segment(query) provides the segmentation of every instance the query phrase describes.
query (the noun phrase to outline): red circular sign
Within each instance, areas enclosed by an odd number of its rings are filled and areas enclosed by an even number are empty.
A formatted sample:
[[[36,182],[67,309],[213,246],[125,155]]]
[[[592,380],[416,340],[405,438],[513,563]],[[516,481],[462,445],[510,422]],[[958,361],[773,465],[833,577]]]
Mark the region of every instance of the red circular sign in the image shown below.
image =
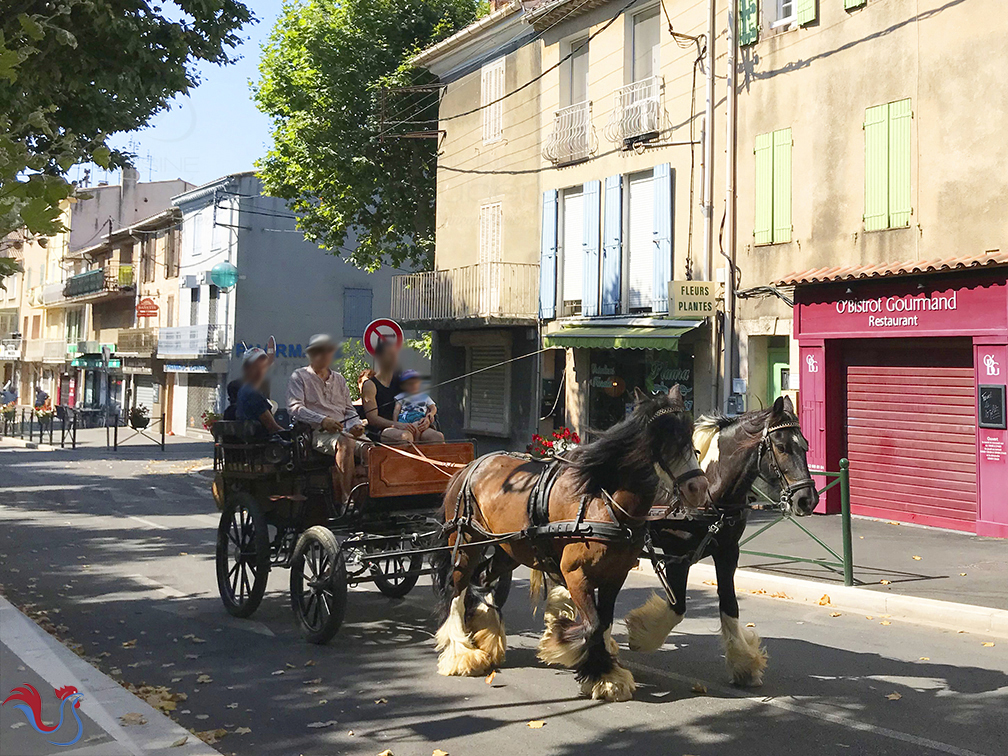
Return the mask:
[[[379,340],[390,339],[395,339],[397,346],[401,347],[403,343],[404,339],[402,328],[395,321],[388,318],[378,318],[369,323],[364,331],[363,338],[364,346],[369,355],[375,356],[375,349]]]
[[[152,298],[147,297],[142,299],[137,303],[136,307],[137,317],[156,317],[159,311],[159,307]]]

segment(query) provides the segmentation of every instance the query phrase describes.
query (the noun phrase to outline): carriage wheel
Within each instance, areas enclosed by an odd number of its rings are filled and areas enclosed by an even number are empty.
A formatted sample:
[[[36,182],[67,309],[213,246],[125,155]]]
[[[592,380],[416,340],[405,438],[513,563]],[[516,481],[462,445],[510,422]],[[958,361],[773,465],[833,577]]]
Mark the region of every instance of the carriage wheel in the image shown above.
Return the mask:
[[[270,566],[270,545],[265,516],[257,502],[248,494],[243,492],[233,492],[228,497],[228,502],[222,513],[217,533],[216,556],[216,569],[220,596],[228,613],[235,617],[244,618],[251,616],[257,609],[265,593]]]
[[[382,594],[390,598],[403,598],[415,587],[420,575],[423,565],[423,555],[418,554],[410,556],[398,556],[378,558],[370,562],[370,570],[373,576],[375,584]],[[402,539],[396,547],[400,550],[408,550],[412,544],[408,539]]]
[[[345,562],[338,543],[332,532],[323,526],[312,526],[301,535],[295,548],[290,570],[290,591],[292,607],[298,618],[307,641],[319,645],[327,643],[338,631],[344,618],[347,599],[347,579]]]

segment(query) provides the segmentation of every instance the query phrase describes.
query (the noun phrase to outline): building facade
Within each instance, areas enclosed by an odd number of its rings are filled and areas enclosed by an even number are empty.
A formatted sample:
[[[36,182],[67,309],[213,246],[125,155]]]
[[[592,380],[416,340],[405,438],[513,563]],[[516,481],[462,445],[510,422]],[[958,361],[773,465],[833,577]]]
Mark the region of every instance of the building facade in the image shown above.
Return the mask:
[[[156,366],[165,376],[167,410],[172,431],[178,435],[204,435],[203,416],[205,412],[221,412],[226,405],[226,383],[241,376],[241,357],[247,347],[264,346],[272,334],[277,340],[277,358],[269,377],[268,396],[280,406],[285,405],[287,380],[291,373],[308,362],[303,349],[312,333],[325,332],[338,339],[361,339],[370,320],[389,315],[392,271],[387,269],[374,273],[365,272],[309,243],[296,228],[295,218],[283,200],[262,194],[261,182],[250,172],[230,175],[174,197],[173,202],[181,216],[177,287],[174,293],[178,320],[159,329]],[[214,282],[214,267],[226,263],[237,268],[237,282],[226,290]],[[425,373],[430,367],[425,358],[408,348],[403,353],[404,364]]]

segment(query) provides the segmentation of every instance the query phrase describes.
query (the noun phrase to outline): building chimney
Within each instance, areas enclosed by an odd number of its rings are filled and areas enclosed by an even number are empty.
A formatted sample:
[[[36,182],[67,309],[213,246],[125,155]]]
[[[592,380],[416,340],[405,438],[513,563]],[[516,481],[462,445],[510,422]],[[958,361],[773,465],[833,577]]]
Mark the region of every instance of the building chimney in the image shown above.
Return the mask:
[[[122,168],[122,185],[124,190],[135,188],[135,187],[139,180],[139,172],[135,167],[127,166]]]

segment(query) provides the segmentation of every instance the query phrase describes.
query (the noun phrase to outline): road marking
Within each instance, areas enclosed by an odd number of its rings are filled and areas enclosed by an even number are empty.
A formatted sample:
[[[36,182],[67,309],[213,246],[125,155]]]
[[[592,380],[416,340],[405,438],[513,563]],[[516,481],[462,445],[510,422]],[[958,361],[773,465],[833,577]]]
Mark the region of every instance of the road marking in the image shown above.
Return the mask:
[[[127,515],[117,510],[112,510],[113,513],[119,516],[128,518],[153,528],[163,530],[167,530],[172,529],[167,526],[139,517],[131,515]]]
[[[774,707],[794,714],[798,714],[813,719],[824,720],[842,727],[872,734],[913,745],[956,756],[985,756],[984,754],[915,735],[894,730],[865,722],[854,720],[844,716],[817,709],[813,710],[780,699],[754,696],[744,692],[703,681],[707,688],[722,695]],[[621,659],[621,663],[632,670],[654,675],[690,685],[697,682],[696,678],[669,672],[636,662]]]
[[[185,593],[173,587],[167,585],[141,574],[128,574],[123,576],[164,595],[170,598],[180,598],[188,596]]]

